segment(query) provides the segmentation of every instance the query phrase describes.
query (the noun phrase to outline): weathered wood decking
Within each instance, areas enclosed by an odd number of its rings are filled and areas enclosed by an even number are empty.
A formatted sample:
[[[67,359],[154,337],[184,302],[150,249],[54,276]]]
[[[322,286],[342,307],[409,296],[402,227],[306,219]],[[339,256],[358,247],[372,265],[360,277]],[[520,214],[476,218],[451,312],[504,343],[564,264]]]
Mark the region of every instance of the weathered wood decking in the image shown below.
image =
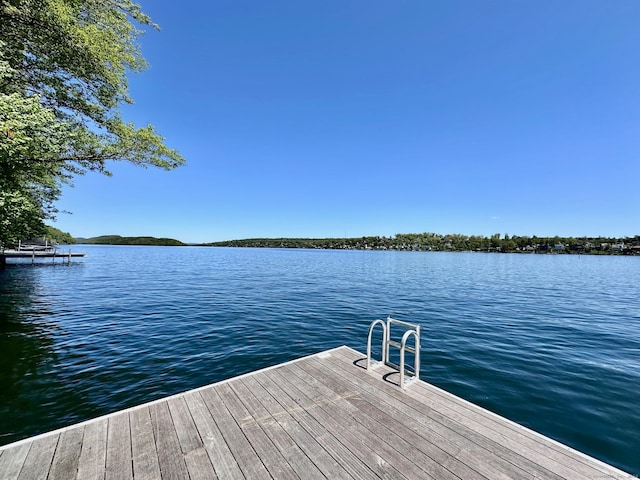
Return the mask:
[[[9,445],[0,449],[0,479],[150,479],[321,478],[504,479],[509,478],[578,479],[621,479],[633,477],[423,382],[416,382],[404,392],[395,385],[398,375],[386,366],[369,375],[364,368],[364,355],[346,347],[340,348],[233,379]]]
[[[8,259],[12,258],[27,259],[53,258],[66,259],[70,257],[74,258],[85,257],[87,253],[54,251],[21,251],[5,250],[0,252],[1,255]]]
[[[9,260],[14,259],[22,263],[29,260],[34,263],[51,259],[52,263],[55,263],[58,258],[63,264],[65,263],[70,264],[72,258],[86,257],[86,253],[78,253],[69,251],[65,253],[60,251],[49,251],[51,250],[39,251],[35,250],[29,251],[0,250],[0,269],[5,268]]]

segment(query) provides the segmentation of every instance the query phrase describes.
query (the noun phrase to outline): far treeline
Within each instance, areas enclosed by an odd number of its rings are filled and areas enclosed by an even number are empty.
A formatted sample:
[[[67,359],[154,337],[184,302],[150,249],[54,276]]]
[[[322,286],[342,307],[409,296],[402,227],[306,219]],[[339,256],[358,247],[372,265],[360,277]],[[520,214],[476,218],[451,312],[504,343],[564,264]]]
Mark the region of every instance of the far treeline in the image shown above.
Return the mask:
[[[76,243],[88,244],[111,245],[133,245],[156,246],[184,246],[185,244],[177,240],[169,238],[159,238],[147,236],[137,237],[124,237],[117,235],[106,235],[108,236],[103,236],[88,238],[76,238]]]
[[[172,238],[158,238],[149,236],[129,237],[123,237],[119,235],[109,235],[87,238],[75,238],[70,234],[51,226],[45,226],[46,231],[44,237],[34,239],[35,242],[48,242],[52,244],[75,244],[79,243],[84,244],[115,245],[136,245],[159,246],[184,246],[184,243]]]
[[[490,237],[453,234],[421,233],[417,234],[398,234],[392,237],[376,236],[353,238],[332,238],[320,239],[298,238],[259,238],[208,243],[206,246],[241,247],[293,248],[328,249],[391,250],[408,251],[465,251],[519,253],[605,254],[640,255],[640,236],[620,238],[604,237],[562,237],[512,236],[496,233]]]

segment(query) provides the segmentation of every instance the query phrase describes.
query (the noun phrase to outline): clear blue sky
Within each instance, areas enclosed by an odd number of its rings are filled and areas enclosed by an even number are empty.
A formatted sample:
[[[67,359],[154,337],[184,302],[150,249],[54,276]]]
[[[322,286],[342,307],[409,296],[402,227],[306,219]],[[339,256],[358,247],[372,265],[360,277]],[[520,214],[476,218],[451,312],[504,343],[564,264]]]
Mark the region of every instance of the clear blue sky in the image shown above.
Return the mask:
[[[57,206],[74,214],[60,214],[56,226],[77,236],[110,234],[167,236],[191,243],[255,237],[349,237],[430,231],[439,233],[586,236],[631,236],[640,234],[640,0],[491,1],[487,0],[396,1],[200,0],[143,0],[141,6],[163,30],[144,34],[140,43],[151,68],[130,78],[130,88],[135,104],[123,110],[124,118],[141,126],[151,123],[187,160],[186,166],[171,172],[112,163],[113,178],[90,174],[76,179],[74,188],[66,188]]]

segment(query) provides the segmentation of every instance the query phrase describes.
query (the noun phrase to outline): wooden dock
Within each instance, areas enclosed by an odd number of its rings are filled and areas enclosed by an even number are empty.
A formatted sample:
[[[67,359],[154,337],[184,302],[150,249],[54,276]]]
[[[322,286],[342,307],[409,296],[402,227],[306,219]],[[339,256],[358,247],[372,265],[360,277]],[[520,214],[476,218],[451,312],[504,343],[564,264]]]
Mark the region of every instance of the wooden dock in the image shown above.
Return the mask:
[[[246,479],[380,478],[397,479],[630,479],[634,477],[419,380],[404,390],[397,387],[398,374],[386,366],[369,373],[364,368],[366,356],[347,347],[342,347],[239,377],[28,439],[0,448],[0,479],[13,479]]]
[[[9,259],[27,260],[31,260],[32,263],[45,259],[50,259],[55,263],[56,259],[60,259],[62,263],[70,264],[72,258],[86,257],[85,253],[67,251],[67,252],[52,250],[48,249],[44,250],[33,250],[0,250],[0,267],[4,267]]]
[[[0,252],[0,254],[7,258],[22,258],[26,259],[37,258],[60,258],[65,259],[69,257],[75,258],[80,257],[84,257],[87,255],[84,253],[75,252],[51,251],[25,251],[5,250]]]

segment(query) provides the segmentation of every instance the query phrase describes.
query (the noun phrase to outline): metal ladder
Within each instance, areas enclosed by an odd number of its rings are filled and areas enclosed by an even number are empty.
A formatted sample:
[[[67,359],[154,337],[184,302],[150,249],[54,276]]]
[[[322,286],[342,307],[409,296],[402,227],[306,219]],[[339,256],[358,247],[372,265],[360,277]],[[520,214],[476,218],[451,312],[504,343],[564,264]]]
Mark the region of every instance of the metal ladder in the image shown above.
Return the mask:
[[[394,319],[389,316],[386,320],[378,319],[372,322],[369,328],[367,347],[367,372],[381,365],[386,365],[398,369],[400,374],[400,386],[404,389],[413,382],[419,379],[420,361],[420,325],[414,324]],[[382,351],[382,360],[378,362],[372,362],[371,349],[371,345],[373,330],[378,324],[382,326],[383,330]],[[405,351],[415,354],[414,374],[405,380]],[[400,342],[391,340],[391,324],[403,327],[406,329]],[[393,364],[389,359],[389,351],[390,347],[400,348],[400,365]],[[413,334],[415,341],[414,348],[407,346],[407,341]]]

